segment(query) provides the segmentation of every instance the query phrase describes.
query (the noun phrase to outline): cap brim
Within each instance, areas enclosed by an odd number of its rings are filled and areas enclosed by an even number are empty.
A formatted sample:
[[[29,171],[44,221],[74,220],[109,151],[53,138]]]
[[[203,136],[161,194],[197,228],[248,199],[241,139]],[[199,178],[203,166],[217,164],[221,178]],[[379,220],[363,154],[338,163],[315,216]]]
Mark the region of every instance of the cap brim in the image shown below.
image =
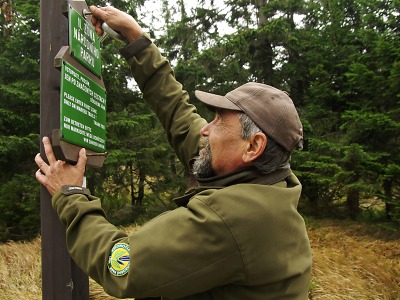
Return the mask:
[[[242,109],[230,101],[230,100],[223,96],[196,90],[195,93],[196,98],[208,106],[215,108],[227,109],[229,110],[242,111]]]

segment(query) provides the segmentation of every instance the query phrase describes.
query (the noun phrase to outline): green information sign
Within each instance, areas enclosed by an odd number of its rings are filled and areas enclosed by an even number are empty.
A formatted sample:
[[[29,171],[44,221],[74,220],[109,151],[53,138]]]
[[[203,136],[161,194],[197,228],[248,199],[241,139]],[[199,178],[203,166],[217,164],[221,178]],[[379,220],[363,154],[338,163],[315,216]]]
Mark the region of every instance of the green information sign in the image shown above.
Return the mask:
[[[91,24],[87,22],[85,18],[79,13],[69,4],[69,35],[70,55],[74,58],[89,70],[99,77],[101,76],[101,67],[100,46],[100,42],[97,34],[94,28]]]
[[[97,152],[105,153],[106,133],[106,90],[100,86],[88,77],[65,61],[63,61],[61,69],[60,116],[60,126],[62,139],[73,144],[78,145]]]

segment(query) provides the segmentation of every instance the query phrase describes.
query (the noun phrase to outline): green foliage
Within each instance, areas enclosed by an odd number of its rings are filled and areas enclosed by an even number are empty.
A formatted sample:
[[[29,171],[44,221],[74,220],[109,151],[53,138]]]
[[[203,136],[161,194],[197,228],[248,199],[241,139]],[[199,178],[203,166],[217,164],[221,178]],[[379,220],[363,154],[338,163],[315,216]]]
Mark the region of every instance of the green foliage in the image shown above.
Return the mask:
[[[342,200],[346,204],[349,214],[356,217],[360,212],[360,201],[379,197],[382,201],[398,197],[398,184],[391,179],[382,181],[382,174],[386,174],[389,164],[397,164],[399,156],[399,122],[398,105],[399,97],[398,88],[393,84],[392,77],[398,79],[396,65],[400,57],[398,48],[399,38],[394,33],[392,20],[394,15],[398,14],[398,9],[393,3],[381,1],[350,1],[345,5],[338,1],[308,3],[310,11],[305,20],[305,27],[307,31],[304,56],[307,60],[309,88],[305,96],[305,117],[311,130],[307,133],[314,138],[333,143],[338,147],[340,155],[334,159],[340,169],[338,175],[332,178],[332,185],[340,188]],[[318,161],[322,152],[312,150],[312,159]]]
[[[395,3],[377,0],[373,1],[354,0],[345,2],[337,1],[269,1],[267,6],[263,1],[225,1],[226,8],[219,11],[212,5],[205,9],[206,0],[199,2],[196,8],[189,13],[181,1],[174,5],[163,1],[166,30],[157,41],[167,56],[176,66],[176,75],[191,95],[197,89],[223,94],[248,81],[259,81],[279,87],[289,92],[299,110],[305,129],[305,150],[293,154],[292,165],[303,183],[303,194],[309,205],[309,210],[319,214],[328,213],[340,207],[338,213],[356,217],[360,212],[360,203],[376,197],[395,207],[389,213],[391,217],[397,206],[393,201],[398,195],[398,182],[388,174],[388,166],[398,164],[399,134],[399,41],[396,22],[399,10]],[[224,19],[234,29],[234,33],[220,36],[214,28]]]
[[[296,151],[292,157],[292,166],[303,185],[302,210],[316,214],[376,218],[375,212],[367,211],[365,204],[372,200],[381,202],[390,221],[400,224],[400,136],[400,50],[398,1],[373,0],[325,1],[292,0],[288,1],[226,1],[222,8],[212,1],[200,0],[190,11],[184,1],[170,2],[162,0],[157,3],[162,9],[162,16],[151,16],[153,11],[148,12],[146,21],[139,16],[150,3],[145,0],[116,0],[109,2],[93,0],[87,4],[100,5],[111,4],[131,14],[155,37],[155,42],[175,67],[175,75],[191,96],[196,89],[223,94],[248,81],[264,82],[287,91],[298,108],[304,127],[305,138],[303,151]],[[143,215],[152,216],[172,206],[171,199],[185,189],[185,174],[166,139],[165,133],[137,90],[128,66],[119,54],[120,44],[108,39],[102,45],[102,74],[107,90],[107,158],[102,169],[87,169],[88,184],[93,193],[101,197],[110,218],[117,224],[143,220]],[[32,158],[38,151],[39,109],[39,1],[24,0],[13,3],[13,18],[8,21],[3,13],[0,18],[3,28],[0,44],[0,81],[0,229],[2,239],[23,237],[38,230],[38,186],[32,175],[36,168]],[[199,112],[208,119],[212,114],[200,105]],[[223,34],[221,25],[231,27],[230,33]]]
[[[39,111],[39,6],[37,1],[24,0],[16,2],[12,7],[12,17],[8,22],[4,19],[0,19],[3,26],[3,31],[0,40],[0,67],[3,71],[0,74],[0,220],[0,240],[27,238],[39,232],[39,187],[33,176],[36,169],[33,159],[38,151]]]
[[[343,122],[340,127],[341,130],[346,132],[345,141],[365,144],[370,150],[375,150],[377,149],[391,151],[397,144],[396,138],[398,138],[400,130],[400,123],[391,118],[386,114],[361,111],[348,110],[342,114],[342,118]]]
[[[9,239],[26,239],[38,233],[38,229],[40,225],[40,219],[39,208],[40,210],[39,188],[35,179],[31,176],[17,174],[8,181],[0,185],[0,242]]]
[[[337,183],[337,177],[340,176],[341,168],[338,162],[340,155],[340,148],[334,143],[311,138],[307,140],[306,149],[303,151],[296,151],[292,157],[292,166],[296,171],[296,173],[303,185],[303,196],[307,202],[307,207],[302,209],[313,214],[322,215],[330,214],[332,210],[332,203],[340,200],[343,196],[342,192]]]

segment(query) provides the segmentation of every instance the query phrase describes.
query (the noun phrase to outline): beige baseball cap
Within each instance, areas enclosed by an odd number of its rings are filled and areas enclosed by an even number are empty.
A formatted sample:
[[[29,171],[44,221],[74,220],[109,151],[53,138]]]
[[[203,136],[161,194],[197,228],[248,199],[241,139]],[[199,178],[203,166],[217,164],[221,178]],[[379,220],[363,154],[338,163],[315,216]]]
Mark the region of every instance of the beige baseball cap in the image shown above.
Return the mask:
[[[201,91],[195,91],[195,95],[200,101],[209,106],[213,107],[244,112],[247,115],[269,136],[288,151],[294,150],[303,138],[303,128],[296,109],[291,99],[286,92],[265,84],[257,83],[246,83],[223,96]]]

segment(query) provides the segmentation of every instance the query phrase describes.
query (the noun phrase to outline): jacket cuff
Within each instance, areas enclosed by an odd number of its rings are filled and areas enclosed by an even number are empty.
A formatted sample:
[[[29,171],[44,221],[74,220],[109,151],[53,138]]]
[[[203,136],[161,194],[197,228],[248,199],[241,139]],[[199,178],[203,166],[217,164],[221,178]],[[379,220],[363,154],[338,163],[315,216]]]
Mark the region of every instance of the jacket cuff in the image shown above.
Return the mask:
[[[149,37],[148,34],[144,33],[143,34],[139,36],[136,40],[130,43],[124,47],[120,50],[120,54],[127,60],[132,57],[134,56],[141,51],[149,46],[152,42]]]

